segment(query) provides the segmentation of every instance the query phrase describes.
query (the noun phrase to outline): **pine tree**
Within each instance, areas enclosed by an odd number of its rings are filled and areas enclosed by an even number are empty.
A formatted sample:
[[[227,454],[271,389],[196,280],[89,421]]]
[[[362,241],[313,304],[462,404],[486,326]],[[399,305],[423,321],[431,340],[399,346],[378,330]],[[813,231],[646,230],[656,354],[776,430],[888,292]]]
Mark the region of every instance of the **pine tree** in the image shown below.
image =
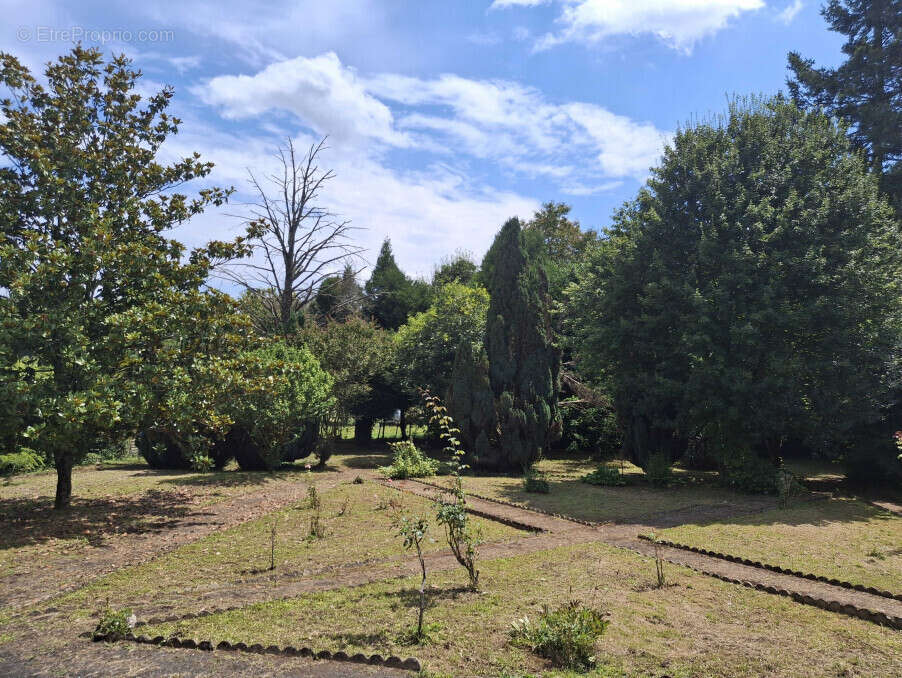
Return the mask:
[[[559,384],[560,354],[553,341],[548,305],[548,284],[544,269],[527,247],[519,220],[513,218],[503,226],[485,257],[482,268],[487,280],[490,297],[485,343],[489,366],[489,378],[494,397],[499,430],[497,466],[509,469],[526,469],[543,454],[560,433],[560,421],[557,403]]]
[[[411,280],[399,268],[395,260],[389,239],[385,239],[370,278],[365,285],[367,300],[365,309],[379,325],[386,329],[395,330],[406,322],[407,318],[412,314],[426,310],[431,300],[431,288],[425,281]]]
[[[316,312],[321,318],[342,321],[359,313],[362,307],[363,291],[357,282],[354,270],[350,264],[346,264],[341,276],[331,276],[323,280],[314,300],[314,307]]]
[[[790,92],[798,104],[811,109],[822,109],[830,115],[847,120],[851,125],[850,135],[855,145],[866,152],[872,169],[881,177],[881,188],[889,195],[897,210],[902,209],[902,0],[831,0],[821,11],[831,30],[849,37],[841,49],[848,58],[837,68],[816,68],[813,61],[793,52],[788,55],[789,67],[795,77],[788,80]]]
[[[493,397],[488,375],[489,369],[485,350],[481,342],[475,345],[471,341],[462,340],[457,347],[451,379],[446,398],[447,409],[460,430],[460,436],[464,449],[468,454],[468,463],[473,466],[498,466],[498,449],[492,446],[492,439],[496,437],[497,421],[495,415]]]

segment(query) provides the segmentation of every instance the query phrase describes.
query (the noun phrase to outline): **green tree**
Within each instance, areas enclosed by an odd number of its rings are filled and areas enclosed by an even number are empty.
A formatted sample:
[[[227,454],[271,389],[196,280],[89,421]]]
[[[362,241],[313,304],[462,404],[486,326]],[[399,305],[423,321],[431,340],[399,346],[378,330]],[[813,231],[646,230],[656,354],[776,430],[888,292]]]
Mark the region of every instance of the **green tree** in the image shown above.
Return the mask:
[[[322,325],[307,323],[294,339],[309,348],[333,379],[334,410],[329,416],[333,435],[337,434],[339,428],[351,415],[366,416],[370,421],[371,430],[373,417],[379,416],[390,408],[392,412],[397,406],[394,401],[386,402],[384,391],[395,373],[394,350],[391,334],[370,321],[357,317],[351,317],[345,322],[331,320]]]
[[[194,155],[167,166],[155,159],[165,139],[178,131],[179,120],[165,113],[173,93],[168,87],[145,100],[134,91],[139,75],[123,55],[105,63],[100,52],[79,47],[46,67],[44,87],[11,54],[0,54],[0,80],[11,94],[0,102],[0,291],[0,341],[4,372],[16,378],[22,366],[43,374],[27,383],[23,396],[32,425],[26,430],[28,444],[54,461],[58,477],[55,508],[67,508],[71,495],[71,469],[78,458],[102,439],[121,439],[133,432],[144,412],[143,404],[134,400],[127,377],[136,362],[155,358],[139,351],[148,334],[169,323],[165,315],[183,303],[186,309],[205,303],[201,288],[213,263],[240,254],[236,248],[219,243],[186,257],[182,245],[165,237],[165,231],[227,198],[228,191],[208,187],[193,199],[172,190],[188,181],[208,175],[212,166]],[[146,327],[130,325],[131,319],[154,318]]]
[[[351,264],[346,264],[342,274],[325,278],[321,283],[314,299],[313,308],[316,314],[322,319],[332,319],[343,321],[361,312],[364,295],[362,289],[356,279],[356,274]]]
[[[615,406],[625,429],[625,446],[643,467],[655,453],[677,456],[689,436],[703,435],[725,460],[748,454],[776,460],[786,439],[804,440],[819,450],[836,448],[856,425],[874,420],[888,400],[886,379],[899,334],[900,233],[892,211],[841,127],[824,114],[803,111],[780,97],[769,100],[732,103],[727,117],[680,130],[637,200],[620,210],[604,244],[592,252],[571,292],[572,320],[579,343],[579,359],[585,370],[613,386]]]
[[[478,341],[462,339],[455,352],[455,358],[446,399],[448,412],[459,428],[462,447],[466,451],[468,464],[472,466],[490,466],[495,463],[497,444],[497,418],[495,412],[494,397],[489,379],[489,365],[481,337]]]
[[[490,302],[487,317],[485,344],[489,367],[489,379],[495,398],[499,432],[497,456],[492,465],[510,469],[526,469],[543,454],[560,434],[560,419],[557,404],[559,385],[560,354],[553,341],[549,312],[548,282],[540,259],[529,250],[519,221],[515,218],[508,221],[499,232],[483,261],[482,269],[487,275]]]
[[[478,272],[478,266],[467,253],[459,252],[455,256],[446,258],[434,269],[432,283],[433,288],[437,290],[449,283],[455,282],[467,285],[473,284],[476,280]]]
[[[836,68],[816,68],[813,61],[793,51],[788,54],[789,69],[793,72],[787,84],[793,97],[800,105],[813,110],[821,109],[831,115],[847,120],[851,125],[850,134],[855,146],[865,151],[871,167],[881,178],[882,189],[889,195],[897,210],[902,214],[902,4],[897,0],[830,0],[821,11],[831,30],[848,37],[842,49],[847,59]]]
[[[431,300],[431,287],[424,281],[409,279],[399,268],[394,258],[390,241],[385,239],[370,278],[365,284],[366,300],[365,309],[382,328],[395,330],[407,321],[410,315],[423,311],[428,307]]]
[[[456,281],[443,286],[435,293],[432,305],[425,311],[413,316],[399,328],[394,338],[397,354],[397,361],[402,379],[410,392],[415,393],[417,388],[425,388],[436,393],[444,393],[448,387],[455,358],[456,348],[461,341],[480,342],[485,332],[485,321],[489,300],[488,294],[483,287],[469,287]]]

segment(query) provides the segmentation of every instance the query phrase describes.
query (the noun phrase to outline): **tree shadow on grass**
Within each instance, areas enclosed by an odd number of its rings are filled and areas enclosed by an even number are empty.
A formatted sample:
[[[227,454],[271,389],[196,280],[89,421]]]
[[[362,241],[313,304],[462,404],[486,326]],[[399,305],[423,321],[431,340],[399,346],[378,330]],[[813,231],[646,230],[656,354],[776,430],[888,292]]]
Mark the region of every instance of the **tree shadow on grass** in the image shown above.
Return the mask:
[[[18,498],[0,499],[0,550],[40,544],[53,540],[81,540],[92,546],[102,546],[110,537],[120,534],[160,533],[172,528],[196,525],[190,518],[205,515],[191,505],[191,497],[176,491],[150,490],[137,496],[88,499],[73,497],[70,510],[58,512],[53,510],[51,498],[36,499]]]

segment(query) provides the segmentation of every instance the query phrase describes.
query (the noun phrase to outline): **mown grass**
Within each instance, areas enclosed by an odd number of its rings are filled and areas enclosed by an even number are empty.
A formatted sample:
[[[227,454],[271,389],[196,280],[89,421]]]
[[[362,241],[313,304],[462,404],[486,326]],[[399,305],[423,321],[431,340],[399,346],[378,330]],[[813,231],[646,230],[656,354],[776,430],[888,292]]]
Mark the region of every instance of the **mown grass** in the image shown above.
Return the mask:
[[[650,560],[600,544],[585,544],[486,562],[482,564],[481,594],[463,591],[464,577],[460,570],[429,574],[430,591],[426,622],[438,625],[427,645],[406,647],[401,640],[415,621],[418,581],[412,578],[306,595],[292,600],[257,604],[238,611],[143,629],[143,633],[235,642],[303,646],[335,651],[414,655],[423,660],[430,675],[467,676],[519,676],[551,670],[545,661],[507,643],[509,623],[526,615],[534,618],[544,603],[554,606],[573,598],[598,607],[610,614],[610,627],[597,645],[599,664],[596,676],[718,676],[724,678],[757,675],[792,677],[811,676],[889,676],[902,674],[902,633],[699,575],[677,566],[667,566],[668,586],[653,588],[654,566]]]
[[[734,504],[748,499],[748,496],[717,486],[713,474],[675,469],[672,486],[664,488],[653,488],[646,484],[642,469],[623,461],[623,473],[628,485],[623,487],[599,487],[582,482],[580,478],[596,468],[599,463],[584,459],[547,459],[536,463],[536,470],[545,474],[550,486],[549,494],[526,493],[521,476],[469,476],[464,479],[465,488],[468,492],[532,508],[591,521],[631,522],[647,516],[679,510],[699,505]],[[610,462],[620,468],[622,462]]]
[[[675,542],[731,554],[775,565],[902,593],[902,517],[862,502],[850,499],[830,499],[704,525],[684,525],[662,531],[660,535]]]
[[[372,560],[397,559],[407,555],[393,525],[393,518],[400,510],[432,518],[434,510],[428,500],[395,491],[370,482],[363,484],[349,482],[319,494],[323,505],[320,511],[325,537],[310,538],[310,521],[314,511],[306,501],[217,533],[178,548],[148,563],[119,570],[56,602],[57,606],[75,606],[94,605],[96,600],[108,600],[117,606],[127,606],[138,601],[158,602],[164,598],[210,590],[225,586],[266,586],[269,579],[271,528],[276,527],[274,575],[302,577],[305,572],[314,573],[327,567]],[[525,532],[482,519],[473,521],[486,541],[500,541],[528,536]],[[433,523],[423,550],[429,552],[447,548],[441,528]]]

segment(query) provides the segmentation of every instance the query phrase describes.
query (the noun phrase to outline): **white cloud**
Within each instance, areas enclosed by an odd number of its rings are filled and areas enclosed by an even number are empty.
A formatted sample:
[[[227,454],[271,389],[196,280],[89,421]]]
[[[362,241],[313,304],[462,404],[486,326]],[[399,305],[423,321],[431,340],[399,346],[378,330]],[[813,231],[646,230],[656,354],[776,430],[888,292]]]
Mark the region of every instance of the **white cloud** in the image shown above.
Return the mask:
[[[560,104],[547,100],[539,90],[506,80],[474,80],[451,74],[425,79],[390,73],[365,76],[342,64],[332,52],[312,58],[297,58],[273,63],[254,75],[218,76],[193,91],[206,103],[217,106],[226,118],[254,118],[273,111],[286,111],[295,115],[301,124],[341,147],[353,145],[373,151],[389,148],[411,148],[444,156],[463,156],[494,161],[508,172],[557,179],[578,177],[581,182],[596,183],[601,179],[632,177],[642,180],[661,152],[666,136],[651,124],[637,122],[594,104],[575,102]]]
[[[401,147],[410,145],[405,135],[395,130],[392,113],[387,106],[367,93],[353,70],[342,65],[336,53],[330,52],[313,58],[302,57],[273,63],[254,75],[226,75],[216,77],[192,91],[206,103],[219,107],[225,117],[237,119],[255,117],[272,110],[285,110],[294,114],[321,135],[329,135],[339,144],[369,139]]]
[[[794,0],[794,2],[786,7],[776,15],[776,20],[786,25],[790,24],[804,7],[804,3],[803,0]]]
[[[608,38],[623,35],[635,36],[650,34],[676,50],[690,52],[696,42],[725,28],[730,20],[745,12],[761,9],[765,5],[764,0],[558,0],[563,6],[557,22],[561,26],[560,30],[546,34],[536,44],[536,50],[543,50],[565,42],[596,43]],[[516,5],[529,6],[540,4],[531,0],[497,0],[491,6],[501,8]]]

